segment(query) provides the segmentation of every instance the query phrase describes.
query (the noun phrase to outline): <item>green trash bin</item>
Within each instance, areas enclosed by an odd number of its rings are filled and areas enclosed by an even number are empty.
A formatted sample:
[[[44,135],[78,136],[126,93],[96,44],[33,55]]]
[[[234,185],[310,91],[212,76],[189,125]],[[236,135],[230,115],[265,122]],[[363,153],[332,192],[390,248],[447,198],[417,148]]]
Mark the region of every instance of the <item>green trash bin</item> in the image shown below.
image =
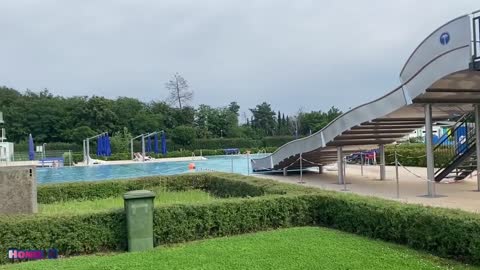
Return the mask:
[[[153,248],[153,201],[156,195],[152,191],[144,190],[137,190],[133,191],[130,191],[124,194],[124,201],[126,217],[128,245],[128,251],[130,252],[147,250]]]

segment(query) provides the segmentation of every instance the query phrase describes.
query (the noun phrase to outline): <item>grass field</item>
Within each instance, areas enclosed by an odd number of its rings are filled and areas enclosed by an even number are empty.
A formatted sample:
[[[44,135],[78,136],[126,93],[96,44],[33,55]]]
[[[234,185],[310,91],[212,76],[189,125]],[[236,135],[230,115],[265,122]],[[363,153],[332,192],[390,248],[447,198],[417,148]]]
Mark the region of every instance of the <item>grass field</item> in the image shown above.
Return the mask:
[[[160,247],[147,252],[84,256],[66,259],[50,260],[7,265],[0,269],[150,269],[288,269],[478,269],[442,259],[400,246],[370,239],[325,228],[309,227],[271,231],[226,238],[220,238],[200,241],[166,247]]]
[[[50,215],[75,214],[89,213],[102,211],[106,211],[114,209],[122,209],[124,206],[124,202],[123,197],[119,197],[84,201],[71,201],[48,204],[39,204],[39,214]],[[175,192],[167,191],[161,188],[152,190],[156,193],[154,204],[155,206],[161,205],[181,203],[195,203],[211,201],[217,199],[209,194],[200,190],[191,190],[179,192]]]

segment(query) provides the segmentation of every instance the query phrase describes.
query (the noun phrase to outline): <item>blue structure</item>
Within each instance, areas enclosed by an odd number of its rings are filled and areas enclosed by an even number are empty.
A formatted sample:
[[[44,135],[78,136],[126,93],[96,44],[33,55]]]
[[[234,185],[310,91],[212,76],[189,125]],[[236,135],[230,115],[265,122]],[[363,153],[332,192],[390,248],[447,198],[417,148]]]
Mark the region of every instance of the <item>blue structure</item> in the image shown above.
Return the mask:
[[[146,146],[145,149],[146,147],[146,152],[149,153],[150,153],[152,149],[150,148],[152,148],[151,145],[151,140],[150,136],[148,137],[147,138]]]
[[[467,127],[463,126],[461,126],[457,128],[455,132],[455,138],[457,147],[456,150],[457,154],[464,154],[467,149]]]
[[[224,148],[224,153],[227,155],[239,154],[240,152],[241,151],[237,148],[226,148],[225,150]]]
[[[154,153],[157,154],[159,153],[159,146],[158,135],[156,132],[154,135]]]
[[[161,150],[163,155],[166,155],[167,153],[167,149],[166,134],[165,132],[162,132],[161,145],[162,150],[161,148]]]
[[[109,137],[107,133],[103,134],[101,134],[101,135],[97,137],[97,156],[111,156],[110,138]]]
[[[34,160],[35,158],[35,154],[34,143],[33,138],[31,133],[29,136],[29,142],[28,140],[29,148],[29,160]]]

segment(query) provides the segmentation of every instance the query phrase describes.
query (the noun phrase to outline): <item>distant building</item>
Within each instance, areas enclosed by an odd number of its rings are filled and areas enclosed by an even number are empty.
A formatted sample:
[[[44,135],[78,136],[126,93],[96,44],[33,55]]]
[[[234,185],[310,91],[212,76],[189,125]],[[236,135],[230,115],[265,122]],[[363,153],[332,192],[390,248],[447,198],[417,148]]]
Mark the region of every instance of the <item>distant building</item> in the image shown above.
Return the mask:
[[[0,163],[3,162],[8,162],[13,161],[14,157],[14,144],[10,142],[6,142],[7,139],[4,125],[3,114],[4,113],[0,112]]]
[[[443,122],[438,122],[434,124],[432,128],[433,134],[434,139],[432,140],[435,142],[445,134],[447,133],[449,129],[455,125],[455,122],[450,122],[447,121]],[[426,140],[425,139],[425,127],[423,127],[413,131],[413,132],[404,137],[405,141],[406,140],[417,138],[422,141]]]

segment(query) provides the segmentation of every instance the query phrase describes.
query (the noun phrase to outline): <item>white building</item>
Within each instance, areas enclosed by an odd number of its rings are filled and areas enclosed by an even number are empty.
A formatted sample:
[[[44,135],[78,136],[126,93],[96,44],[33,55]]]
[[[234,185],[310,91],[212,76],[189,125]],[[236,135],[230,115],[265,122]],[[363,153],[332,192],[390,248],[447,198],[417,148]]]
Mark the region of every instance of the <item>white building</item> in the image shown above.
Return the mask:
[[[3,114],[4,113],[0,112],[0,163],[3,162],[9,162],[14,160],[14,144],[10,142],[6,142],[6,135],[5,128],[2,126],[4,125]]]

